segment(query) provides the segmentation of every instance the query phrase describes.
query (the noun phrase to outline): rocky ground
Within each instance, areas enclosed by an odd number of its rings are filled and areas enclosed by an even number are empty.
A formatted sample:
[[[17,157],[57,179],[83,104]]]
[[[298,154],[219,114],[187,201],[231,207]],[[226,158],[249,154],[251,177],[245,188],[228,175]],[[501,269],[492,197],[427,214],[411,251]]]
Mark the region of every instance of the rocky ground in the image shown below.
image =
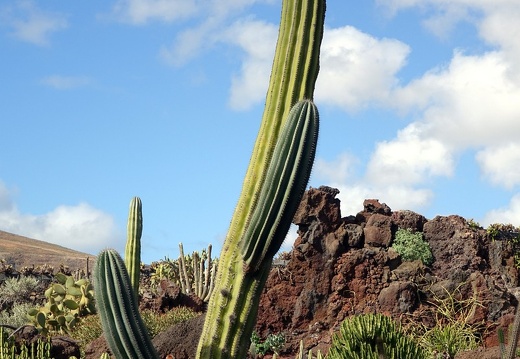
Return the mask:
[[[514,249],[511,241],[500,237],[493,240],[482,227],[457,215],[441,216],[430,219],[411,211],[393,211],[387,205],[376,200],[365,200],[363,211],[354,216],[342,217],[336,188],[322,187],[308,189],[293,220],[299,228],[298,237],[291,252],[285,254],[271,272],[262,296],[255,330],[263,338],[270,334],[285,333],[287,342],[281,358],[294,358],[302,340],[306,349],[319,349],[325,353],[330,345],[332,336],[344,319],[356,314],[372,312],[390,315],[404,326],[433,327],[444,303],[456,309],[454,316],[464,316],[465,320],[476,328],[482,339],[482,347],[472,352],[458,354],[457,359],[499,358],[497,329],[506,329],[512,322],[517,302],[516,296],[519,286],[519,273],[514,264]],[[162,358],[171,353],[175,359],[193,358],[203,321],[203,315],[160,334],[153,340]],[[422,232],[432,251],[434,262],[428,267],[420,261],[403,261],[391,247],[397,229],[409,229],[416,232]],[[165,286],[162,290],[163,296],[145,304],[159,308],[175,305],[190,305],[202,310],[202,303],[182,295],[177,288]],[[106,348],[102,340],[91,344],[87,358],[97,358]]]
[[[515,295],[519,285],[519,271],[514,267],[513,246],[508,240],[492,240],[483,228],[457,215],[436,217],[430,220],[412,211],[392,211],[387,205],[376,200],[365,200],[363,211],[354,216],[342,217],[336,188],[322,187],[307,191],[293,221],[299,228],[298,237],[291,252],[283,256],[282,265],[273,267],[261,299],[256,330],[261,337],[282,332],[286,334],[287,344],[281,357],[293,358],[302,340],[306,349],[318,349],[327,352],[333,334],[344,319],[355,314],[373,312],[388,314],[403,324],[430,327],[435,325],[439,306],[443,303],[458,303],[459,315],[464,315],[467,322],[477,327],[482,338],[482,347],[475,351],[459,354],[458,359],[473,358],[491,359],[499,357],[497,331],[511,324],[517,302]],[[421,261],[403,262],[398,254],[390,247],[396,231],[401,228],[421,232],[431,248],[435,260],[431,266],[424,266]],[[184,328],[173,328],[162,336],[167,344],[174,337],[187,337]],[[191,352],[179,343],[175,358],[190,358]],[[190,336],[198,337],[202,320],[198,319],[198,326],[190,326]],[[155,338],[156,345],[161,348],[161,338]],[[186,339],[193,351],[194,341]]]

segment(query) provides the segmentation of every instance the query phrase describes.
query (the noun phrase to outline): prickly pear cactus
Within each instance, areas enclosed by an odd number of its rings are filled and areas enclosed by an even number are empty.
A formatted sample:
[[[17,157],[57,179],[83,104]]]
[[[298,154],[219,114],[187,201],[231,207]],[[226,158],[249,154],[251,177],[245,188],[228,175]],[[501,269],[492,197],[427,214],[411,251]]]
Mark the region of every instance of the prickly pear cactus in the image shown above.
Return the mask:
[[[92,284],[85,278],[74,280],[73,276],[67,276],[62,273],[58,273],[55,277],[57,283],[52,283],[45,292],[46,303],[40,309],[34,308],[28,311],[28,316],[33,325],[41,332],[45,334],[52,332],[67,333],[80,321],[80,317],[91,314],[96,312],[94,297],[94,290]]]

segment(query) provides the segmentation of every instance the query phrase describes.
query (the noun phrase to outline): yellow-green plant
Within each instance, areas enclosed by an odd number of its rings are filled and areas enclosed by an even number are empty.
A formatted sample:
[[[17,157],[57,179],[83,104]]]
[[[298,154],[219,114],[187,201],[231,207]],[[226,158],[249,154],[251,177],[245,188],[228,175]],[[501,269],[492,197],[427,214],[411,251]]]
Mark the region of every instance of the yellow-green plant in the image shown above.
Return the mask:
[[[35,343],[34,343],[29,346],[23,343],[21,345],[17,345],[12,338],[9,338],[5,332],[3,326],[0,325],[0,359],[51,359],[50,348],[51,350],[51,345],[49,341],[40,339]]]
[[[283,0],[282,13],[274,61],[261,125],[240,195],[219,260],[217,282],[209,303],[204,326],[197,352],[197,358],[245,358],[256,317],[259,298],[268,275],[273,256],[278,250],[285,237],[306,185],[314,157],[318,126],[317,111],[311,101],[319,68],[319,56],[325,12],[325,0]]]
[[[304,347],[303,340],[300,341],[299,351],[295,359],[313,359],[313,353],[312,349],[309,349],[309,350],[306,357],[304,357],[305,352]],[[323,359],[323,357],[320,350],[318,350],[316,355],[316,359]]]
[[[355,359],[421,359],[425,358],[425,354],[422,349],[411,337],[407,336],[395,322],[390,317],[380,314],[364,314],[344,320],[338,333],[333,336],[332,344],[327,357],[329,359],[340,359],[344,358]]]
[[[191,254],[193,255],[184,255],[183,245],[179,242],[179,247],[180,253],[178,261],[178,279],[182,291],[187,294],[194,294],[207,303],[214,288],[217,269],[217,261],[215,261],[211,258],[212,248],[212,244],[208,245],[207,250],[203,250],[201,254],[196,251]]]
[[[137,296],[139,291],[140,270],[141,260],[140,262],[141,254],[141,239],[143,227],[142,206],[142,200],[138,197],[134,197],[131,201],[129,209],[129,213],[127,225],[127,239],[125,249],[125,264],[129,273],[132,285]]]

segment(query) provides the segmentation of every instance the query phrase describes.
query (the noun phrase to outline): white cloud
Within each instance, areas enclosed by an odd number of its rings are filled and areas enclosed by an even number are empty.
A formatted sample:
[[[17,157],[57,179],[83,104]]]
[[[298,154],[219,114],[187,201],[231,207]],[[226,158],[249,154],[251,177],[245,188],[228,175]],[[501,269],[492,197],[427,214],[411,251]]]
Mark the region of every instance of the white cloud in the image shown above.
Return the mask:
[[[240,73],[232,77],[232,83],[230,91],[230,107],[237,110],[244,110],[265,99],[276,43],[278,31],[277,26],[260,21],[248,20],[243,20],[235,23],[226,31],[225,36],[226,40],[235,45],[239,46],[246,54],[241,66]]]
[[[467,56],[457,51],[447,68],[432,71],[402,88],[395,91],[393,98],[393,105],[404,111],[409,111],[414,108],[423,111],[424,136],[434,137],[455,148],[476,147],[486,145],[494,145],[508,141],[516,141],[520,132],[520,122],[516,119],[520,118],[520,86],[512,81],[508,75],[509,65],[499,52],[492,52],[479,56]]]
[[[38,8],[33,1],[27,0],[18,0],[0,9],[0,19],[12,29],[11,35],[18,39],[41,46],[48,46],[50,42],[49,36],[54,32],[68,28],[68,22],[65,15],[57,13],[47,12]]]
[[[325,29],[320,56],[321,66],[316,88],[316,99],[321,102],[336,105],[348,111],[352,111],[365,106],[372,102],[384,101],[388,96],[390,91],[398,84],[396,74],[405,64],[410,50],[408,46],[394,39],[377,39],[350,26],[346,26],[338,29]]]
[[[333,161],[326,161],[321,158],[317,158],[313,167],[313,174],[321,178],[325,179],[330,183],[335,183],[339,184],[344,183],[350,179],[354,178],[355,167],[359,164],[359,160],[351,154],[346,152],[341,154]]]
[[[475,158],[485,177],[495,184],[510,190],[520,185],[520,120],[520,45],[513,34],[520,34],[520,25],[516,20],[520,14],[520,6],[509,1],[433,1],[396,0],[384,2],[396,11],[402,8],[415,6],[420,7],[428,14],[434,13],[425,23],[433,31],[444,37],[437,25],[455,25],[460,20],[472,22],[488,42],[498,46],[494,51],[469,55],[460,50],[455,50],[449,63],[431,70],[406,85],[398,84],[397,73],[404,65],[409,49],[395,41],[375,39],[352,28],[337,29],[338,42],[328,39],[333,46],[329,49],[325,37],[322,52],[323,62],[317,89],[321,103],[332,103],[348,111],[367,105],[394,109],[412,120],[391,139],[378,142],[363,174],[352,177],[355,162],[344,157],[328,164],[317,162],[314,173],[328,179],[330,185],[339,189],[343,215],[357,213],[364,198],[377,198],[389,204],[394,209],[410,209],[419,211],[433,201],[434,193],[429,187],[432,178],[453,176],[457,159],[463,151],[478,151]],[[512,198],[509,208],[493,211],[487,216],[496,222],[517,221],[520,216],[520,194]],[[369,61],[363,64],[361,59],[378,57],[394,61]],[[343,74],[341,69],[353,68],[353,74]],[[341,60],[332,61],[335,55],[334,48]],[[374,49],[370,57],[363,53]],[[331,75],[324,75],[324,71],[331,71]],[[321,93],[321,86],[328,90]],[[380,46],[387,41],[387,47]]]
[[[351,154],[347,153],[343,153],[335,160],[328,162],[322,159],[318,159],[314,168],[313,175],[319,181],[340,190],[340,192],[337,196],[341,202],[341,208],[342,216],[354,215],[363,209],[363,201],[366,199],[378,199],[383,203],[387,203],[393,210],[404,209],[408,209],[418,211],[427,207],[433,197],[433,192],[426,188],[418,188],[415,183],[411,183],[388,178],[385,172],[380,172],[376,177],[367,172],[363,175],[359,176],[356,174],[360,161]]]
[[[158,20],[166,22],[171,22],[190,17],[196,14],[199,7],[196,0],[118,0],[113,8],[113,12],[118,19],[122,21],[137,25],[145,24],[150,21],[154,20]]]
[[[484,174],[492,183],[511,189],[520,184],[520,142],[514,143],[506,143],[502,145],[487,148],[478,152],[476,158],[481,167]]]
[[[124,246],[124,239],[119,232],[112,216],[83,202],[74,206],[59,206],[46,214],[36,215],[20,213],[13,201],[9,192],[0,181],[0,229],[16,234],[60,245],[72,249],[94,254],[107,247],[115,248],[121,250]]]
[[[73,76],[53,75],[45,77],[41,80],[41,83],[47,86],[60,90],[64,90],[71,89],[88,85],[91,83],[91,79],[86,76]]]
[[[167,63],[174,66],[181,66],[197,56],[203,51],[213,47],[216,42],[218,42],[223,30],[220,26],[220,22],[216,19],[210,19],[196,27],[188,29],[178,34],[171,46],[162,46],[159,54],[162,59]]]
[[[490,224],[497,223],[513,224],[515,226],[520,226],[520,194],[517,194],[512,197],[508,206],[506,207],[492,210],[487,213],[482,223],[485,226],[489,226]]]
[[[378,143],[367,168],[367,177],[372,183],[385,184],[405,184],[414,185],[422,182],[427,178],[433,176],[449,176],[453,173],[454,164],[450,150],[440,141],[434,138],[422,138],[422,129],[415,124],[412,124],[399,132],[397,138],[391,141],[383,141]]]

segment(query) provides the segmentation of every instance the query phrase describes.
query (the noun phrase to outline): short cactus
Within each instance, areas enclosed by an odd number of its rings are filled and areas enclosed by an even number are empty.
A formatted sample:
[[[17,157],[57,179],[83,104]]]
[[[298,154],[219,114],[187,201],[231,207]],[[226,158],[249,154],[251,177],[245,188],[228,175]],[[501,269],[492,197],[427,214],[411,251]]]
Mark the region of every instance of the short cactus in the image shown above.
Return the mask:
[[[139,313],[137,298],[124,263],[116,250],[108,249],[101,252],[98,256],[94,271],[94,283],[96,300],[105,337],[115,357],[119,359],[128,359],[145,358],[149,359],[158,358],[150,337]]]

